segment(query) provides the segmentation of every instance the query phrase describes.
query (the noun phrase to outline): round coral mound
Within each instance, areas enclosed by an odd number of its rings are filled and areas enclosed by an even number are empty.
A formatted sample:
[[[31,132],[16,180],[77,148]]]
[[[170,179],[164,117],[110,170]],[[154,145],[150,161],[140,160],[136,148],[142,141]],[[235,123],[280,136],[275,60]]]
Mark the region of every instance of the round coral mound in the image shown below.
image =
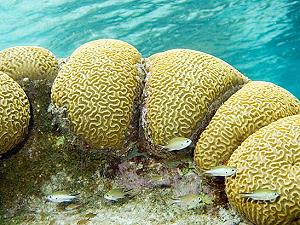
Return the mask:
[[[235,150],[229,160],[228,165],[237,168],[237,172],[235,176],[226,178],[226,192],[230,203],[241,213],[254,223],[258,225],[295,224],[300,224],[300,115],[296,115],[281,119],[259,130],[250,136],[243,142],[239,148]],[[240,193],[252,192],[260,188],[275,190],[280,196],[278,200],[269,202],[257,201],[241,197]]]
[[[184,49],[175,49],[153,55],[146,60],[146,67],[148,71],[144,93],[144,101],[142,121],[146,138],[152,145],[164,145],[171,139],[177,136],[189,138],[193,138],[195,132],[202,127],[205,122],[206,117],[210,112],[210,107],[217,101],[221,102],[225,100],[226,93],[238,89],[240,85],[247,83],[248,79],[228,64],[221,60],[208,54],[192,50]]]
[[[0,51],[0,71],[4,72],[17,81],[22,78],[37,79],[46,79],[53,80],[58,72],[58,62],[54,55],[48,50],[44,48],[35,46],[19,46],[15,47],[9,48]]]
[[[141,57],[140,53],[132,46],[126,42],[109,39],[103,39],[90,42],[80,47],[73,53],[68,61],[58,75],[54,82],[51,93],[52,101],[56,107],[65,107],[67,111],[74,133],[78,135],[94,148],[108,148],[119,149],[123,147],[131,131],[131,127],[133,123],[139,121],[134,121],[136,110],[136,104],[140,94],[141,86],[141,77],[137,66],[140,63]]]
[[[0,71],[0,125],[0,154],[5,153],[17,145],[22,140],[24,136],[27,132],[30,118],[30,107],[28,99],[25,93],[19,84],[6,74]]]
[[[226,163],[232,153],[246,138],[259,129],[279,119],[287,116],[294,115],[300,112],[300,104],[299,100],[286,90],[272,83],[258,81],[254,81],[248,83],[241,89],[234,94],[220,107],[203,133],[201,134],[196,146],[195,153],[195,161],[199,168],[206,169]]]

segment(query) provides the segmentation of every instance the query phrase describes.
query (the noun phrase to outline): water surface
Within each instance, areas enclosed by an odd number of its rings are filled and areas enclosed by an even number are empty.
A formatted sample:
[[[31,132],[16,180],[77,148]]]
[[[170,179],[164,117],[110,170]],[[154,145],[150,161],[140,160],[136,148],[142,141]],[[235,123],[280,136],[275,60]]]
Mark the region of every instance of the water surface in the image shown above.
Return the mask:
[[[211,0],[178,0],[174,1],[156,0],[110,0],[104,1],[86,0],[82,1],[74,0],[3,0],[0,5],[0,49],[18,45],[37,45],[45,47],[51,50],[59,57],[65,57],[71,54],[74,49],[86,42],[101,38],[114,38],[126,41],[135,46],[145,57],[154,53],[174,48],[188,48],[206,52],[221,58],[231,64],[253,80],[263,80],[273,82],[287,89],[300,99],[300,2],[287,0],[247,0],[225,0],[221,1]]]

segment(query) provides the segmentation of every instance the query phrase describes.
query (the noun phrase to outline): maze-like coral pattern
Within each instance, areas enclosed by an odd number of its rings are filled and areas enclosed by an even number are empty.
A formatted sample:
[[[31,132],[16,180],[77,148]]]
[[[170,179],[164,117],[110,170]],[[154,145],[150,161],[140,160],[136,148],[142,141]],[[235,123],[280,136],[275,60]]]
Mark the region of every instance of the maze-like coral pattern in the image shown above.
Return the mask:
[[[0,125],[0,155],[8,151],[18,144],[22,140],[23,136],[27,133],[30,117],[30,107],[28,99],[25,93],[18,83],[16,82],[6,74],[0,71]]]
[[[9,48],[0,51],[0,71],[4,72],[17,81],[22,78],[37,79],[46,79],[53,80],[58,72],[58,62],[54,55],[48,50],[44,48],[33,46],[19,46],[15,47]]]
[[[269,124],[272,122],[284,117],[297,114],[300,110],[300,101],[284,89],[268,82],[253,81],[247,84],[241,89],[229,98],[218,110],[203,133],[201,134],[196,146],[195,153],[195,161],[200,168],[207,169],[221,164],[225,164],[234,150],[250,135],[260,128]]]
[[[98,148],[121,148],[129,135],[130,127],[133,117],[136,100],[139,96],[141,80],[138,72],[137,65],[141,58],[140,53],[132,46],[122,41],[107,39],[94,41],[85,44],[74,52],[67,63],[59,73],[52,88],[52,100],[56,107],[66,107],[74,132],[85,140],[93,147]]]
[[[247,138],[233,153],[227,165],[238,168],[235,176],[226,178],[226,192],[230,202],[239,212],[243,214],[254,223],[258,225],[295,224],[300,224],[300,115],[296,115],[287,117],[274,122],[267,126],[262,128]],[[278,201],[272,202],[260,202],[247,199],[241,197],[239,193],[248,192],[252,192],[259,188],[266,188],[276,190],[280,195]]]
[[[151,56],[147,61],[146,67],[148,71],[144,93],[143,124],[146,138],[151,141],[153,145],[164,145],[172,138],[176,136],[181,136],[189,138],[197,128],[198,124],[202,121],[212,103],[223,95],[227,91],[234,87],[248,82],[248,79],[232,67],[220,59],[204,53],[186,49],[174,49]]]
[[[80,79],[87,78],[96,73],[98,74],[103,73],[110,73],[110,71],[114,71],[115,66],[117,70],[128,71],[127,77],[134,76],[138,76],[136,70],[135,65],[141,57],[140,53],[131,45],[122,41],[111,39],[101,39],[85,43],[74,51],[63,68],[59,72],[52,87],[51,94],[52,100],[56,107],[68,107],[69,101],[69,94],[72,88],[72,85]],[[113,62],[112,55],[118,62]],[[102,65],[98,72],[96,67]]]

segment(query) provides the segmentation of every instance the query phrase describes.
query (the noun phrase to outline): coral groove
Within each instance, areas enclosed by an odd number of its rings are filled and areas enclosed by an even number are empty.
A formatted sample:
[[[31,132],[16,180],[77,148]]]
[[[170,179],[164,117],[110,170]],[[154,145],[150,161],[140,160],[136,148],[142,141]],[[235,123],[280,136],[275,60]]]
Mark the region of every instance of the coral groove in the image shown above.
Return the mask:
[[[226,179],[226,192],[229,199],[230,203],[255,224],[260,225],[293,224],[299,224],[300,214],[300,115],[289,116],[272,123],[249,136],[231,156],[228,165],[237,168],[237,174]],[[251,192],[259,188],[266,188],[277,191],[280,195],[278,201],[270,202],[260,202],[246,199],[241,197],[239,193]]]

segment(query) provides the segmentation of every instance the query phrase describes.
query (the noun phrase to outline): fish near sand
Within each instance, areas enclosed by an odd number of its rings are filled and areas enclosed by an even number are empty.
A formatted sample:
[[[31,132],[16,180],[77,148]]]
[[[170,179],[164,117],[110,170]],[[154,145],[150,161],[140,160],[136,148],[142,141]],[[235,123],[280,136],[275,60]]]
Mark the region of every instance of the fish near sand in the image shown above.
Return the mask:
[[[162,175],[158,175],[160,174],[156,175],[153,175],[149,176],[149,180],[153,182],[162,182],[164,180],[164,176]]]
[[[195,205],[201,202],[202,200],[200,196],[192,193],[190,193],[185,195],[184,195],[177,198],[172,199],[172,204],[173,204],[177,203],[175,204],[190,205]]]
[[[192,142],[189,138],[181,137],[175,137],[168,141],[167,145],[163,146],[161,146],[169,151],[174,151],[181,150],[191,145],[192,143]]]
[[[121,188],[113,188],[104,195],[104,198],[110,201],[117,201],[126,197],[130,195],[130,193],[129,195],[130,190],[125,190]]]
[[[276,199],[281,196],[276,192],[276,191],[268,189],[262,188],[260,188],[250,193],[240,193],[241,196],[245,198],[249,198],[254,200],[263,201],[271,201]]]
[[[79,199],[78,198],[77,196],[79,195],[79,193],[75,194],[71,194],[65,191],[56,191],[58,192],[53,192],[52,194],[47,196],[47,201],[58,203],[69,202],[71,202]]]
[[[211,168],[211,169],[204,172],[203,174],[205,174],[213,176],[222,176],[220,177],[232,176],[236,174],[236,168],[227,166],[218,166]]]

